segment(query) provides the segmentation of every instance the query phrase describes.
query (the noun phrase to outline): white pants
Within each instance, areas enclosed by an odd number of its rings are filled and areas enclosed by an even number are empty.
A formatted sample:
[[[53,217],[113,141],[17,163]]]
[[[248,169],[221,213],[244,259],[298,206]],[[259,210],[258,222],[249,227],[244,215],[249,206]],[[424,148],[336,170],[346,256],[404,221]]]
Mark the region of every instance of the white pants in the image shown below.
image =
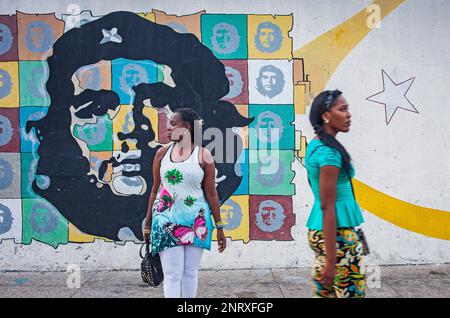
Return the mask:
[[[197,293],[198,281],[198,272],[203,252],[203,249],[190,246],[175,246],[159,252],[164,276],[163,287],[164,285],[164,296],[167,298],[180,298],[181,287],[182,285],[182,298],[195,298]]]

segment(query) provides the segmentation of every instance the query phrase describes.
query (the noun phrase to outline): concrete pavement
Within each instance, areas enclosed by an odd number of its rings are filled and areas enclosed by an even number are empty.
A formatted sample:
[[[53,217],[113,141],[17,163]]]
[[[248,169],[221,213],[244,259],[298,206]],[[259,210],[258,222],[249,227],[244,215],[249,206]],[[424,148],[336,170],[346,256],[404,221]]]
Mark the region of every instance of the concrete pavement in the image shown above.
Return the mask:
[[[81,271],[80,282],[80,288],[69,288],[67,284],[68,280],[76,285],[77,280],[65,272],[0,272],[0,298],[19,297],[35,297],[82,298],[101,297],[148,298],[163,297],[163,290],[162,286],[155,288],[149,287],[142,282],[139,271]],[[311,286],[310,268],[273,268],[271,269],[220,270],[201,270],[199,274],[199,281],[198,298],[205,298],[216,297],[221,298],[307,298],[311,296],[310,290]],[[450,264],[442,265],[386,266],[368,267],[368,297],[373,298],[439,298],[450,298]]]

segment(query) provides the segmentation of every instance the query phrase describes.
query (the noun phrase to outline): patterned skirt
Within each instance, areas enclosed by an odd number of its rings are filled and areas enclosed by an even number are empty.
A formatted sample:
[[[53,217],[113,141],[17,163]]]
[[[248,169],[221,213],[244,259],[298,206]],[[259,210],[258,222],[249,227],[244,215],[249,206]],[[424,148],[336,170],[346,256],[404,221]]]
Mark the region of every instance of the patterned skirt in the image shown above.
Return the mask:
[[[338,228],[336,238],[336,274],[333,285],[327,289],[318,280],[321,276],[324,266],[326,258],[325,251],[325,241],[322,230],[309,230],[308,235],[308,241],[311,248],[315,254],[315,261],[312,274],[314,283],[313,288],[313,297],[326,298],[361,298],[365,297],[366,292],[365,271],[362,254],[362,243],[355,229],[353,228]]]

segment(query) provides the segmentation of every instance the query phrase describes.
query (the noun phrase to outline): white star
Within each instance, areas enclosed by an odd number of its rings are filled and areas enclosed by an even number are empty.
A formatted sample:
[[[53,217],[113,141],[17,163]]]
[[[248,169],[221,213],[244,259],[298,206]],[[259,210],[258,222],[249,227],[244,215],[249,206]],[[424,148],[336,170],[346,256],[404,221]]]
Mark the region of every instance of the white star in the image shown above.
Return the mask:
[[[416,77],[413,77],[397,84],[390,78],[384,70],[382,70],[383,87],[383,91],[380,92],[366,98],[367,100],[381,104],[385,105],[386,124],[388,125],[397,109],[399,108],[416,113],[420,113],[418,111],[408,99],[406,96],[406,94],[414,81]],[[389,80],[385,80],[387,76]]]
[[[122,37],[117,33],[118,29],[114,27],[109,31],[105,29],[102,29],[103,37],[103,38],[100,43],[101,44],[103,44],[109,42],[121,43],[122,41]]]

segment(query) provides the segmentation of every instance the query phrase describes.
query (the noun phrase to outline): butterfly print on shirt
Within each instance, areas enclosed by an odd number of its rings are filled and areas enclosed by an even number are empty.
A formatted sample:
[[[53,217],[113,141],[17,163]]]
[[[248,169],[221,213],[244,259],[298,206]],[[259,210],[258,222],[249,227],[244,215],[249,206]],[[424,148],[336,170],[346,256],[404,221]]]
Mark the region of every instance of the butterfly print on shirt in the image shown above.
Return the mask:
[[[195,237],[203,241],[207,239],[208,233],[208,229],[206,225],[205,213],[203,208],[201,208],[198,215],[195,220],[193,225],[190,227],[172,223],[166,223],[165,226],[166,231],[175,237],[178,241],[180,245],[192,245],[194,241]]]

